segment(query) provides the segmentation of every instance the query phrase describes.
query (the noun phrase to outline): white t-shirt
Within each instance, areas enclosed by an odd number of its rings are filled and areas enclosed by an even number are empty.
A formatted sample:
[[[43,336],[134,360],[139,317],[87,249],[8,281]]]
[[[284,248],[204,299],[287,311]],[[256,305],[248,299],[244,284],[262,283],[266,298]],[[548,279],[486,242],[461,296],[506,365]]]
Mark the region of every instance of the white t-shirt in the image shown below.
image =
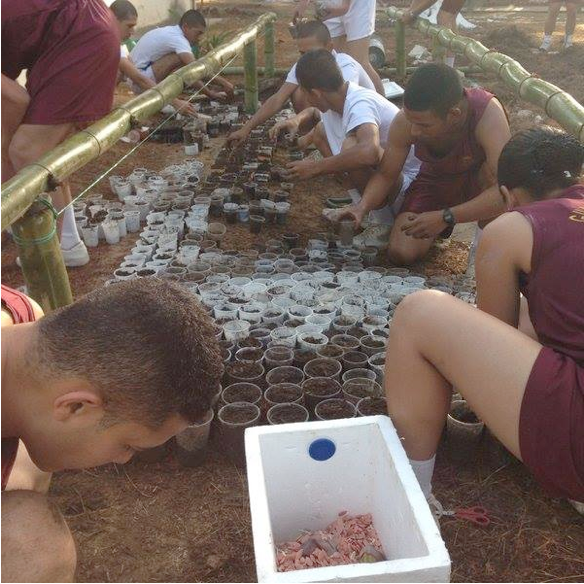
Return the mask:
[[[121,46],[120,44],[120,57],[121,59],[125,58],[129,58],[129,51],[126,45],[122,44]]]
[[[363,88],[350,82],[347,92],[342,116],[333,111],[326,112],[326,123],[323,121],[333,156],[339,154],[342,143],[348,134],[360,126],[369,123],[377,125],[379,129],[380,144],[383,149],[387,145],[389,129],[395,117],[400,110],[397,106],[373,90]],[[414,155],[412,147],[404,165],[403,174],[415,176],[419,170],[420,162]]]
[[[360,63],[349,55],[344,53],[338,53],[333,50],[332,53],[342,73],[344,80],[351,82],[368,89],[374,89],[374,85],[369,76]],[[297,63],[295,63],[288,74],[285,82],[297,85],[299,85],[296,74]]]
[[[179,54],[192,52],[191,46],[179,25],[175,25],[152,29],[142,36],[129,55],[137,68],[143,70],[162,57],[168,54],[173,53]]]

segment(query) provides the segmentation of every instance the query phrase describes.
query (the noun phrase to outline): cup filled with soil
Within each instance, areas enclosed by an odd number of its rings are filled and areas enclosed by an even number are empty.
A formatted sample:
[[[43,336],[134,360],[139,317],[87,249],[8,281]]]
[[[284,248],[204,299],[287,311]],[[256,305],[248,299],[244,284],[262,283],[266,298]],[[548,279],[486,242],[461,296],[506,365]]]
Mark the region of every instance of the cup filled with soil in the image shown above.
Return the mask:
[[[246,428],[259,424],[261,415],[260,408],[255,404],[240,402],[235,402],[223,406],[219,411],[217,416],[218,424],[218,432],[222,449],[232,462],[240,466],[245,466],[245,457],[244,434]]]
[[[262,397],[262,391],[257,384],[245,382],[238,382],[227,386],[222,392],[221,397],[222,403],[224,404],[240,402],[259,404]]]
[[[267,411],[267,420],[270,425],[274,425],[290,423],[307,422],[309,419],[309,412],[305,407],[297,403],[284,403],[274,405]]]
[[[375,381],[365,378],[354,378],[345,382],[342,387],[343,395],[346,399],[354,404],[356,404],[362,399],[366,397],[373,397],[378,398],[383,397],[383,391],[380,385]]]
[[[290,366],[280,366],[270,370],[266,376],[266,382],[268,386],[283,383],[301,384],[304,379],[304,374],[302,370],[296,367]]]
[[[175,453],[177,458],[182,465],[191,467],[200,465],[204,460],[206,456],[211,424],[214,418],[214,411],[212,408],[203,419],[198,423],[191,425],[175,436]]]
[[[360,417],[376,415],[388,415],[386,398],[382,397],[366,397],[357,402],[357,413]]]
[[[369,356],[363,352],[359,351],[348,351],[342,356],[341,360],[344,370],[347,371],[354,368],[363,368],[367,367]]]
[[[376,353],[381,352],[385,349],[387,339],[379,336],[366,335],[360,338],[361,346],[360,350],[365,353],[370,357]]]
[[[318,403],[327,399],[337,398],[341,396],[341,386],[339,382],[329,377],[312,377],[304,381],[301,386],[304,392],[305,403],[307,408],[312,413],[314,413],[314,409]]]
[[[235,354],[235,360],[248,363],[261,363],[264,358],[264,351],[262,348],[252,347],[243,347],[238,350]]]
[[[376,382],[376,376],[375,372],[369,369],[365,368],[354,368],[346,371],[342,376],[342,382],[344,383],[352,379],[358,378],[362,378],[369,379]]]
[[[354,351],[360,349],[360,343],[359,338],[353,336],[348,334],[337,334],[332,337],[330,342],[334,345],[337,345],[345,351]]]
[[[278,346],[266,350],[264,354],[264,360],[266,368],[268,371],[274,368],[282,366],[291,366],[294,360],[294,351],[290,347]]]
[[[329,343],[329,344],[319,347],[316,352],[318,357],[340,360],[345,351],[341,347]]]
[[[449,439],[459,440],[462,442],[475,442],[482,436],[484,429],[484,424],[470,408],[465,399],[460,400],[453,400],[451,404],[451,410],[447,417],[447,435]]]
[[[279,383],[268,387],[264,394],[264,399],[269,408],[273,405],[285,403],[295,403],[304,404],[304,394],[300,385],[289,383]]]
[[[301,333],[298,337],[298,342],[300,349],[306,351],[315,353],[318,348],[327,344],[329,340],[325,334],[321,333]]]
[[[294,352],[294,366],[300,368],[298,369],[304,370],[305,365],[310,361],[318,357],[315,352],[311,350],[295,349]]]
[[[226,373],[228,380],[232,383],[246,382],[247,383],[253,383],[261,386],[262,379],[265,373],[263,366],[259,363],[254,363],[238,361],[234,361],[226,366]]]
[[[250,231],[251,233],[258,234],[261,232],[263,224],[266,222],[266,218],[262,216],[258,215],[250,215],[249,219]]]
[[[317,358],[310,361],[305,365],[304,370],[306,377],[323,377],[330,378],[337,381],[339,380],[342,367],[341,363],[337,360],[329,358]]]
[[[355,405],[345,399],[339,398],[333,398],[329,399],[326,399],[318,403],[315,407],[315,415],[318,420],[329,420],[349,418],[352,418],[357,416]]]

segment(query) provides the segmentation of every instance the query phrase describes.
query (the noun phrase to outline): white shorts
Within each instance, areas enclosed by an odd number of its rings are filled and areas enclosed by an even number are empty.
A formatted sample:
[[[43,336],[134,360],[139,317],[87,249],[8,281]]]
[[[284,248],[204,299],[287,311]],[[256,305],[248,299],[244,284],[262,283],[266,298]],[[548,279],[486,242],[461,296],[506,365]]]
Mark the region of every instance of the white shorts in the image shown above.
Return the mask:
[[[331,37],[334,38],[346,35],[346,41],[353,41],[369,37],[375,32],[376,6],[376,0],[352,0],[349,10],[345,15],[325,20],[324,23],[329,30]]]
[[[152,80],[156,83],[156,79],[151,65],[150,65],[145,69],[139,69],[140,73]],[[144,90],[140,86],[133,82],[131,82],[130,84],[132,92],[136,94],[141,94]]]

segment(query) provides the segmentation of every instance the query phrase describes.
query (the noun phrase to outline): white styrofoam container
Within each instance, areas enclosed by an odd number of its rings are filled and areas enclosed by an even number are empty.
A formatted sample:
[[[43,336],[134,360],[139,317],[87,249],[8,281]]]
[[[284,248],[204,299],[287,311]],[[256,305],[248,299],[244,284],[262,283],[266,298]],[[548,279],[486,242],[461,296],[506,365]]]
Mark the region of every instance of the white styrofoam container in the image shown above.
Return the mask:
[[[384,415],[349,419],[256,427],[245,430],[245,440],[253,535],[258,582],[288,583],[297,582],[448,582],[450,577],[450,558],[435,522],[390,419]],[[295,539],[303,529],[322,529],[335,520],[339,512],[347,510],[350,515],[371,513],[388,561],[299,570],[279,573],[276,568],[275,543]],[[308,453],[312,443],[320,438],[332,441],[337,450],[327,461],[314,460]]]

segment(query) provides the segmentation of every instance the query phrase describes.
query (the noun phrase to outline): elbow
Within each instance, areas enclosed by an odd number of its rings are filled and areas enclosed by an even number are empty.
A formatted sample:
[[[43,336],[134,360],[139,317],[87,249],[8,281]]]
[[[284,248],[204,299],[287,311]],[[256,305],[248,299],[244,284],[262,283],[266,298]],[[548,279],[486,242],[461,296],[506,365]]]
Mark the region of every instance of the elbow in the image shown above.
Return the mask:
[[[380,149],[377,145],[373,144],[363,149],[361,161],[364,165],[374,167],[378,166],[381,160],[381,153]]]

